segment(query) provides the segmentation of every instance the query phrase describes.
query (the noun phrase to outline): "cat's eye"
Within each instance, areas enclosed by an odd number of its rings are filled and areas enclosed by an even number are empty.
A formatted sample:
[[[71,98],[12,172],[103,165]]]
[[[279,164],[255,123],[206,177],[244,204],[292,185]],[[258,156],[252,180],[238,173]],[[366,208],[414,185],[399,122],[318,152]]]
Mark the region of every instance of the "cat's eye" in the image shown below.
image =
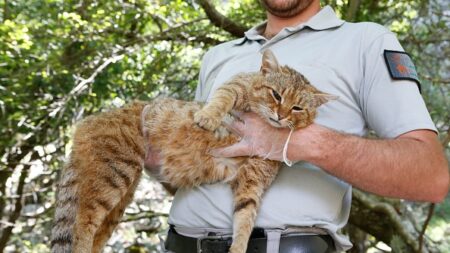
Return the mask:
[[[294,111],[301,111],[304,109],[298,106],[293,106],[292,109]]]
[[[282,99],[280,95],[277,91],[273,90],[272,89],[272,94],[277,101],[280,102],[281,102]]]

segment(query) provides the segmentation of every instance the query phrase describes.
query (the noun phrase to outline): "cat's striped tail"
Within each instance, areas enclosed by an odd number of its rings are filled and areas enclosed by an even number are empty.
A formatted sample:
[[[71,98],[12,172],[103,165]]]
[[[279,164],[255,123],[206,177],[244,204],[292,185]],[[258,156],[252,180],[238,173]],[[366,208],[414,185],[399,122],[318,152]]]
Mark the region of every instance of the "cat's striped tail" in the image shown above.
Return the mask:
[[[55,216],[51,238],[51,253],[72,253],[73,231],[78,205],[77,187],[78,183],[77,181],[76,170],[73,168],[74,164],[70,162],[65,166],[58,188],[57,198],[55,208]]]

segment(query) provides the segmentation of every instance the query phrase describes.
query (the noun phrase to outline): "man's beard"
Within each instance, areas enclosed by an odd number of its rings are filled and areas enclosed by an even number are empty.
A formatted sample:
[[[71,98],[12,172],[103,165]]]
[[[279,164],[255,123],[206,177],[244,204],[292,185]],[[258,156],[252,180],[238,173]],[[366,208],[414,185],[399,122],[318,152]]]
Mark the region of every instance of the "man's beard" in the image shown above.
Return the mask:
[[[273,15],[279,17],[283,18],[287,18],[292,17],[298,14],[309,6],[313,0],[285,0],[285,1],[281,3],[277,3],[278,2],[275,0],[260,0],[261,3],[265,9]],[[277,1],[279,2],[281,1],[279,0]]]

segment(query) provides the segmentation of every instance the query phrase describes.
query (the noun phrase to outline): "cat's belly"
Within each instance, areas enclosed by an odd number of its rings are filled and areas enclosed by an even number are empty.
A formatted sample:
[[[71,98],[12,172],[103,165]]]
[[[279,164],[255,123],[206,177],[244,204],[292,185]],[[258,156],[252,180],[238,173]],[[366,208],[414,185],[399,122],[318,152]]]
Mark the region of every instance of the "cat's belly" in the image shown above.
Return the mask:
[[[346,183],[326,173],[315,166],[305,163],[298,163],[291,167],[284,167],[280,172],[277,178],[263,197],[262,205],[257,215],[256,227],[273,228],[291,226],[316,226],[324,228],[334,233],[346,224],[351,205],[351,187]],[[205,228],[231,228],[233,223],[233,201],[231,189],[227,184],[216,184],[212,185],[204,185],[191,189],[180,189],[175,196],[170,213],[169,222],[175,226]],[[338,236],[343,244],[347,243],[344,239]]]

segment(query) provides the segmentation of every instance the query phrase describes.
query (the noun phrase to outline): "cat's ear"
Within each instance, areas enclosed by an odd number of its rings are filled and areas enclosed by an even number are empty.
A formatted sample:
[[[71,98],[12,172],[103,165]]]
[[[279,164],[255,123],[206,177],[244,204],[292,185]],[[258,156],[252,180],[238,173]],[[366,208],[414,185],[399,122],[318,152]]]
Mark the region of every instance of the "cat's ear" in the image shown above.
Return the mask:
[[[315,93],[312,98],[309,102],[311,107],[317,108],[318,107],[321,105],[326,103],[332,100],[336,100],[340,97],[337,96],[325,93],[319,92],[320,93]]]
[[[263,53],[262,62],[260,71],[261,71],[263,75],[265,75],[269,73],[274,72],[279,70],[279,64],[275,56],[271,50],[265,50]]]

